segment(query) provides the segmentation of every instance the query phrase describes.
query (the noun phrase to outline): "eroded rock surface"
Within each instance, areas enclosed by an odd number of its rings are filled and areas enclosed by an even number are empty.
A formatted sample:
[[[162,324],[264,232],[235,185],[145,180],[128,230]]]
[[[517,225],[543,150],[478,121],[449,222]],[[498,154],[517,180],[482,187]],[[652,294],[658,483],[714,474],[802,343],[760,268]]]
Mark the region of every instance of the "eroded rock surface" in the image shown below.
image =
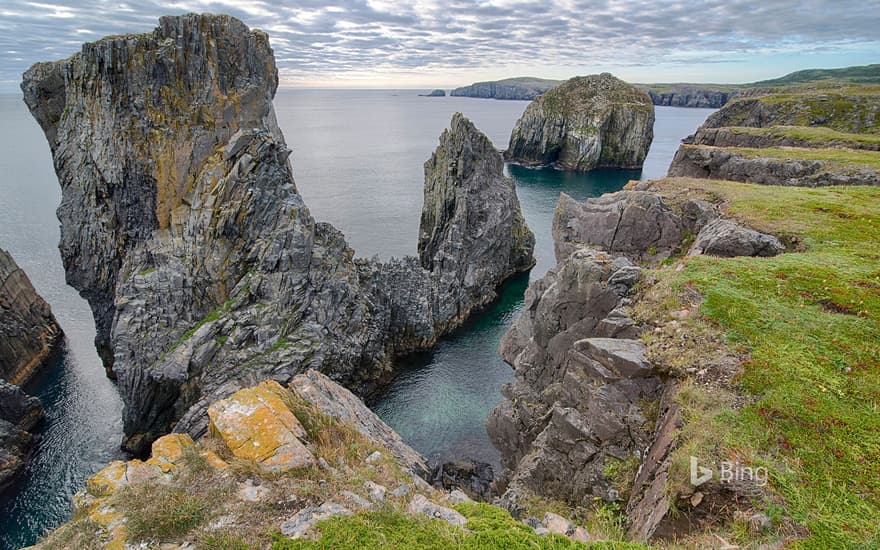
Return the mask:
[[[546,92],[529,105],[512,132],[506,155],[509,160],[529,165],[556,165],[563,168],[586,171],[598,167],[641,168],[653,138],[654,109],[650,98],[645,92],[606,73],[573,78]]]
[[[28,395],[17,386],[8,383],[0,379],[0,493],[6,488],[25,465],[30,454],[38,439],[32,432],[42,419],[44,414],[43,409],[38,399]]]
[[[429,208],[455,204],[451,217],[430,217],[421,257],[434,263],[426,270],[415,257],[385,262],[357,260],[339,230],[314,220],[296,189],[288,159],[290,152],[277,125],[272,102],[279,78],[267,36],[228,16],[190,15],[163,18],[153,33],[107,38],[84,46],[81,52],[61,62],[36,64],[23,76],[24,99],[47,136],[61,187],[62,254],[69,282],[90,302],[98,330],[96,344],[109,372],[117,377],[124,402],[125,449],[144,454],[154,439],[173,429],[197,436],[205,432],[208,404],[265,378],[283,383],[313,367],[354,388],[388,373],[394,355],[428,347],[487,299],[508,274],[531,265],[530,235],[521,222],[512,182],[501,178],[497,153],[484,146],[487,139],[462,117],[456,117],[426,171],[426,182],[440,200]]]
[[[0,249],[0,379],[6,380],[13,384],[20,384],[27,380],[47,357],[62,335],[61,329],[54,317],[49,306],[37,293],[26,274],[16,263],[7,251]]]

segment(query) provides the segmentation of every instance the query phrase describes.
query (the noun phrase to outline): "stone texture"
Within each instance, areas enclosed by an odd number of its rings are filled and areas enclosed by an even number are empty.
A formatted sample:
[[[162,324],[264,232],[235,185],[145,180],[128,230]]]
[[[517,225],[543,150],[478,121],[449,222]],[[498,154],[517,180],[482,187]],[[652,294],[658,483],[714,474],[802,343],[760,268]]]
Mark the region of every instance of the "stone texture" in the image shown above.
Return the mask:
[[[7,251],[0,249],[0,378],[14,384],[22,384],[34,373],[57,343],[62,334],[61,329],[54,317],[49,306],[37,293],[27,276]]]
[[[748,256],[758,256],[767,257],[777,255],[785,251],[785,246],[774,236],[762,233],[742,226],[733,221],[719,218],[710,222],[699,232],[688,255],[708,255],[725,257]]]
[[[426,271],[416,258],[389,261],[357,260],[339,230],[313,219],[297,190],[288,160],[290,152],[277,125],[272,100],[279,80],[267,36],[228,16],[190,15],[163,18],[153,33],[112,37],[84,45],[81,52],[61,62],[36,64],[26,72],[22,86],[25,101],[47,136],[62,190],[60,247],[68,280],[90,303],[97,326],[96,344],[109,373],[117,378],[124,403],[124,449],[143,455],[156,438],[172,430],[199,436],[207,430],[206,413],[209,404],[257,381],[271,379],[284,383],[313,367],[354,388],[387,375],[395,355],[426,348],[488,298],[507,275],[532,264],[512,182],[496,178],[497,153],[482,145],[485,139],[460,115],[441,141],[433,164],[439,170],[461,167],[455,174],[426,172],[426,181],[442,200],[456,198],[455,216],[433,220],[426,242],[448,262]],[[488,220],[477,220],[484,205],[513,211],[492,211]]]
[[[300,440],[307,434],[294,415],[279,396],[285,391],[278,383],[269,381],[252,388],[240,390],[228,398],[216,402],[209,407],[210,431],[220,437],[236,457],[253,461],[270,471],[282,472],[315,464],[315,458]]]
[[[433,519],[438,519],[446,522],[454,526],[464,528],[467,523],[467,519],[461,514],[455,510],[434,503],[428,500],[424,495],[415,494],[407,507],[410,514],[420,514]]]
[[[401,465],[417,476],[427,476],[429,471],[424,458],[403,442],[399,435],[386,424],[359,399],[349,391],[334,382],[324,375],[314,370],[310,370],[305,373],[294,377],[290,384],[290,389],[293,394],[316,407],[322,413],[348,423],[365,436],[389,451]],[[377,451],[378,457],[376,461],[381,460],[381,454]]]
[[[615,501],[617,497],[604,473],[609,461],[626,460],[648,445],[651,428],[642,409],[644,404],[658,399],[662,388],[661,380],[645,357],[643,344],[636,340],[616,340],[594,337],[602,320],[625,303],[626,297],[639,278],[639,269],[625,258],[613,259],[606,254],[581,247],[572,253],[543,278],[531,284],[527,291],[524,310],[500,343],[500,354],[515,370],[515,381],[502,388],[503,400],[487,419],[487,429],[493,444],[499,449],[509,484],[502,500],[509,509],[515,509],[518,498],[526,492],[577,503],[593,496]]]
[[[736,181],[760,184],[811,187],[837,185],[880,185],[880,172],[867,166],[861,167],[846,167],[822,160],[812,160],[796,158],[781,158],[746,155],[735,149],[683,144],[677,151],[670,166],[668,175],[675,177],[689,177]]]
[[[480,82],[452,90],[449,96],[510,100],[533,100],[550,89],[558,85],[561,81],[527,77],[520,77],[496,81]]]
[[[317,507],[312,507],[301,510],[289,518],[288,520],[281,524],[280,529],[282,534],[293,539],[299,539],[305,536],[314,525],[320,521],[337,516],[347,516],[352,515],[352,511],[340,504],[332,502],[326,502]]]
[[[493,494],[494,471],[490,464],[476,461],[471,459],[465,458],[440,464],[438,464],[432,469],[429,479],[435,488],[448,490],[461,489],[473,498],[488,501]]]
[[[765,148],[769,147],[832,148],[844,147],[853,149],[880,150],[880,143],[868,143],[847,138],[843,136],[825,141],[801,139],[787,135],[785,130],[789,127],[781,126],[779,130],[764,134],[750,133],[739,127],[720,127],[714,128],[702,127],[692,136],[686,139],[686,144],[720,147]]]
[[[512,132],[506,155],[509,160],[528,165],[555,165],[562,168],[584,171],[599,167],[641,168],[653,137],[654,110],[650,97],[639,89],[606,73],[570,79],[544,94],[529,105]]]
[[[649,255],[667,255],[679,245],[686,229],[690,229],[688,220],[668,206],[660,194],[650,190],[638,190],[632,189],[605,195],[579,202],[562,192],[555,212],[552,230],[557,261],[562,261],[573,251],[584,245],[599,247],[610,252],[623,253],[637,257]]]
[[[4,490],[24,467],[34,447],[38,440],[38,436],[32,433],[42,419],[44,414],[43,409],[38,399],[28,395],[17,386],[8,383],[0,379],[0,493]]]

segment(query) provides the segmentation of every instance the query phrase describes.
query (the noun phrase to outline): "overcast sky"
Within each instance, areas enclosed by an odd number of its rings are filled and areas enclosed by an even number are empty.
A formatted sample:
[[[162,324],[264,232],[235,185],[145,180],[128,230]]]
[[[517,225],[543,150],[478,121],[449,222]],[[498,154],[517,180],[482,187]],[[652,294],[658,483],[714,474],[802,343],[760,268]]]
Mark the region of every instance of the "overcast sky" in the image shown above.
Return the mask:
[[[34,62],[64,58],[78,51],[81,44],[111,34],[151,31],[160,15],[199,12],[227,13],[269,33],[284,86],[382,87],[451,87],[476,81],[523,75],[557,78],[607,71],[634,82],[745,82],[778,76],[802,68],[847,66],[880,62],[880,3],[876,0],[691,0],[687,2],[665,2],[661,0],[535,1],[505,0],[416,0],[408,3],[387,0],[137,0],[126,2],[98,0],[50,1],[0,0],[0,91],[16,91],[22,72]]]

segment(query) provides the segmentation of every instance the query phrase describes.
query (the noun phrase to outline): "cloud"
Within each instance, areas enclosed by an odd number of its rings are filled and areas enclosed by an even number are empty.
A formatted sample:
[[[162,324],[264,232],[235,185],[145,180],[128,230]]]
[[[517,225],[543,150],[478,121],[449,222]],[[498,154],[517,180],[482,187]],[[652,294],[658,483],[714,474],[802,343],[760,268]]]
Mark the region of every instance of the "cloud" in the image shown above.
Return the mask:
[[[207,11],[228,13],[270,34],[283,81],[297,83],[364,80],[377,75],[392,75],[404,84],[408,75],[436,75],[439,82],[447,75],[486,73],[518,74],[527,68],[553,67],[557,72],[587,67],[651,67],[659,64],[718,63],[759,55],[813,51],[838,52],[880,46],[880,13],[872,2],[841,0],[695,0],[687,3],[652,0],[558,0],[554,2],[523,0],[412,0],[405,2],[390,0],[145,0],[134,2],[103,0],[46,1],[4,0],[0,10],[0,52],[17,52],[0,57],[0,83],[17,82],[25,69],[34,62],[62,58],[78,51],[82,42],[106,35],[152,30],[160,15]]]

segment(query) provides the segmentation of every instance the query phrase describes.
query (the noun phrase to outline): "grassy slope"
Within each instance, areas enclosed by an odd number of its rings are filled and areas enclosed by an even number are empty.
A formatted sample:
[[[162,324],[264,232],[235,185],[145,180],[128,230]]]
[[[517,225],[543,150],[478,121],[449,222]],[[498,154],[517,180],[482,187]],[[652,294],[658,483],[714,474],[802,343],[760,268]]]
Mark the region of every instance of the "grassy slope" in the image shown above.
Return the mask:
[[[875,146],[880,145],[880,135],[870,134],[857,134],[840,132],[826,127],[788,126],[774,126],[765,128],[747,127],[728,127],[737,134],[760,135],[779,138],[788,137],[820,146],[830,143],[836,143],[857,148],[861,146]]]
[[[796,84],[808,83],[825,80],[833,80],[860,83],[880,83],[880,63],[862,66],[855,66],[836,69],[810,69],[794,72],[778,78],[755,82],[754,86],[770,86]]]
[[[826,149],[816,148],[775,147],[767,148],[739,148],[731,147],[725,149],[739,153],[749,158],[766,157],[784,159],[820,160],[841,166],[862,167],[880,168],[880,152],[859,150],[830,148]]]
[[[751,352],[740,379],[746,392],[758,396],[757,401],[736,413],[726,413],[716,436],[727,453],[770,468],[773,488],[782,496],[788,514],[811,533],[797,545],[806,548],[880,547],[880,356],[880,189],[842,187],[814,189],[777,187],[673,178],[662,183],[667,188],[701,189],[728,202],[727,213],[759,229],[797,237],[806,250],[765,259],[696,257],[686,259],[682,272],[665,271],[679,289],[694,285],[704,297],[700,314],[723,330],[729,343]]]

